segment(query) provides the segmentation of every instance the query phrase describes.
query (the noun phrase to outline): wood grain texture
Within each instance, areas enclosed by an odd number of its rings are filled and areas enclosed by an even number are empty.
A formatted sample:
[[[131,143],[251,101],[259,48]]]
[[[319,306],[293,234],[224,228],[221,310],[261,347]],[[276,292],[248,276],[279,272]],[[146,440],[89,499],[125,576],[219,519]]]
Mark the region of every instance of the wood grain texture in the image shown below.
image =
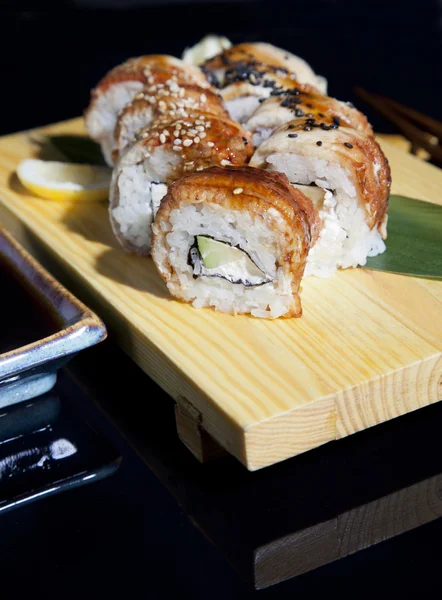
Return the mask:
[[[442,283],[397,275],[359,270],[342,271],[326,281],[313,278],[303,281],[302,301],[305,315],[300,319],[265,321],[245,316],[231,317],[208,309],[196,310],[170,298],[150,259],[124,254],[112,236],[105,205],[69,205],[37,199],[23,190],[14,173],[19,160],[38,153],[32,142],[35,131],[0,138],[0,219],[29,246],[29,240],[37,241],[78,286],[94,298],[94,304],[126,352],[176,400],[181,395],[199,411],[205,431],[252,470],[264,467],[309,449],[421,407],[441,399],[442,347]],[[382,142],[393,170],[393,192],[441,203],[442,171]],[[84,133],[81,119],[46,127],[45,132],[69,134]]]
[[[409,531],[442,516],[442,474],[435,476],[341,514],[335,518],[283,537],[256,549],[254,559],[254,573],[256,588],[261,589],[281,582],[367,548],[405,532]]]

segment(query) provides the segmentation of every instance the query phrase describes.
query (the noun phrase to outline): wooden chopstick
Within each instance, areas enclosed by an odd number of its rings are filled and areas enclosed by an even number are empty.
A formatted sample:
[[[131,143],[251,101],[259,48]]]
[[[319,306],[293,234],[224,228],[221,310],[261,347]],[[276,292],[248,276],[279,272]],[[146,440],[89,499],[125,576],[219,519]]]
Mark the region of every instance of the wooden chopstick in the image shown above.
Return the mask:
[[[440,141],[442,138],[442,124],[434,119],[382,96],[377,94],[372,94],[357,86],[354,90],[357,95],[395,125],[412,144],[415,148],[420,147],[424,148],[436,162],[442,163],[442,147],[438,144],[434,143],[430,136],[434,136]],[[426,128],[422,130],[410,122],[410,119]]]

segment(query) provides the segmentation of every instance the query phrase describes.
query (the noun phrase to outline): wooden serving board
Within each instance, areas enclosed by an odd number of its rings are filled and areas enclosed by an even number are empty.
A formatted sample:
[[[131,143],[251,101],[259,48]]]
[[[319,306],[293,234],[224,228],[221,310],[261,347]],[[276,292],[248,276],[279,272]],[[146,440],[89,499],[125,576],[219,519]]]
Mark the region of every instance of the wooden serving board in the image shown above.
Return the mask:
[[[300,319],[270,321],[244,316],[231,317],[208,309],[198,310],[171,299],[151,260],[129,255],[120,250],[111,232],[105,205],[69,205],[37,199],[23,190],[14,173],[19,160],[36,155],[35,131],[0,138],[0,219],[32,252],[68,276],[74,290],[99,311],[125,351],[179,403],[178,420],[180,434],[196,454],[205,453],[203,430],[252,471],[438,401],[442,396],[442,282],[356,269],[340,272],[328,280],[309,278],[303,282],[302,302],[305,315]],[[440,203],[442,199],[442,171],[388,144],[382,143],[393,172],[393,192]],[[71,134],[84,133],[81,118],[43,128],[43,132]],[[156,398],[141,395],[140,402],[156,402]]]

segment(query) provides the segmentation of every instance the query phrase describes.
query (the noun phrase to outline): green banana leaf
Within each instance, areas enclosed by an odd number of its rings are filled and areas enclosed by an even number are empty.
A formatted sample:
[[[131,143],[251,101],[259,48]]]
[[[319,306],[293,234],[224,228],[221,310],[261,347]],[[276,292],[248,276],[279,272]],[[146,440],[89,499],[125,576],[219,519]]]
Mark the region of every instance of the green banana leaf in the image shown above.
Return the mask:
[[[396,273],[427,278],[442,279],[442,206],[397,195],[392,195],[389,202],[388,235],[386,242],[387,250],[381,255],[368,259],[367,264],[362,268]]]
[[[92,164],[93,165],[106,165],[99,145],[88,137],[80,135],[51,135],[49,136],[42,136],[34,137],[32,140],[40,146],[40,154],[42,158],[49,160],[61,160],[67,162]]]

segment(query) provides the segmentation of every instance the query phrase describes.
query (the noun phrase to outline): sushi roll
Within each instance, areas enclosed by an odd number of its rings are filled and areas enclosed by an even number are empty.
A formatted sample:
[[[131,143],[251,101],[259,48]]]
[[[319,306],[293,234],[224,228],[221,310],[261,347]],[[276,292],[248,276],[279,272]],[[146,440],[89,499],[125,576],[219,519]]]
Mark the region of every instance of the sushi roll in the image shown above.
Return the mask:
[[[197,67],[186,64],[176,58],[165,55],[151,55],[131,59],[111,70],[98,84],[92,91],[90,103],[85,113],[86,127],[91,138],[100,143],[105,158],[108,164],[112,165],[112,151],[114,143],[114,131],[117,115],[121,108],[133,99],[139,92],[154,85],[165,85],[169,80],[178,83],[195,83],[205,88],[209,86],[203,72]]]
[[[114,135],[115,140],[114,145],[113,158],[115,162],[127,146],[134,141],[137,133],[159,118],[166,118],[170,119],[182,117],[187,117],[189,111],[202,111],[206,113],[217,114],[224,116],[228,116],[221,97],[210,89],[197,85],[179,84],[175,81],[169,80],[166,84],[158,86],[154,85],[149,87],[148,91],[138,93],[134,100],[123,107],[118,115]]]
[[[167,192],[167,186],[178,179],[184,174],[216,165],[242,165],[248,162],[253,153],[253,147],[249,134],[237,123],[226,117],[196,111],[183,118],[158,122],[155,127],[149,127],[138,135],[139,139],[122,154],[114,169],[110,187],[110,219],[113,230],[122,247],[127,251],[143,255],[149,254],[151,239],[151,225],[162,199]]]
[[[326,117],[331,117],[334,123],[338,125],[342,123],[367,134],[372,134],[372,128],[365,116],[350,103],[340,101],[333,98],[312,92],[303,91],[298,88],[293,88],[278,95],[272,96],[260,104],[244,127],[250,132],[255,146],[259,146],[276,128],[297,118],[305,117],[314,118],[319,122]]]
[[[273,319],[280,317],[299,317],[302,313],[299,291],[308,253],[318,235],[320,226],[317,211],[309,198],[291,186],[284,175],[247,167],[231,168],[215,168],[184,176],[171,186],[159,209],[153,227],[152,256],[159,272],[173,296],[198,308],[209,307],[231,314],[248,313],[254,316]]]
[[[276,93],[296,87],[307,90],[316,90],[322,93],[326,92],[325,80],[317,76],[304,60],[294,55],[269,44],[261,43],[241,44],[232,47],[205,63],[203,69],[210,83],[220,90],[231,117],[242,123],[246,122],[259,105],[260,100],[267,98]]]
[[[319,238],[308,257],[306,275],[328,277],[338,268],[354,267],[365,264],[367,257],[383,253],[385,246],[388,200],[391,181],[389,165],[386,158],[371,134],[336,123],[331,119],[302,118],[285,124],[274,131],[259,147],[250,162],[252,166],[285,173],[291,183],[310,197],[318,209],[323,227]]]

